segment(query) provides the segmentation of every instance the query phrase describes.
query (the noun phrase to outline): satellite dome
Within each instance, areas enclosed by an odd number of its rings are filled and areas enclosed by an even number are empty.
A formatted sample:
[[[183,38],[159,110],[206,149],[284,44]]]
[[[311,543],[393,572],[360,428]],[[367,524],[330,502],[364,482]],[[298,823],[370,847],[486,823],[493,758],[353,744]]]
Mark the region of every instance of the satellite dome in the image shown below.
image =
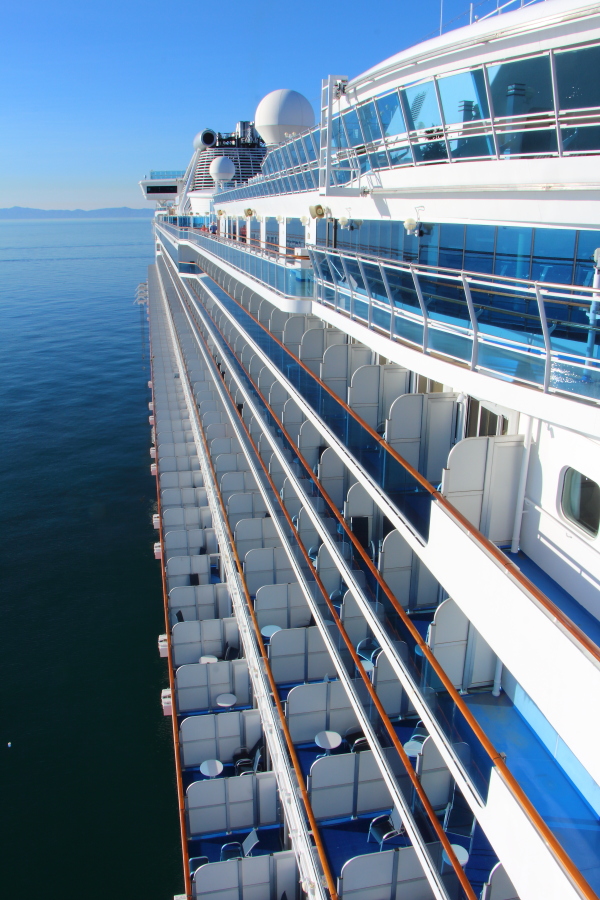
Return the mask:
[[[234,162],[229,157],[223,156],[216,157],[211,163],[209,170],[210,175],[216,183],[223,183],[231,181],[234,177],[236,171]]]
[[[196,135],[193,141],[194,150],[211,148],[215,146],[217,139],[217,134],[211,129],[204,129]]]
[[[284,141],[289,134],[301,133],[313,127],[314,123],[314,111],[308,99],[296,91],[288,89],[280,89],[271,92],[262,99],[257,108],[255,116],[255,127],[266,144],[275,144]]]

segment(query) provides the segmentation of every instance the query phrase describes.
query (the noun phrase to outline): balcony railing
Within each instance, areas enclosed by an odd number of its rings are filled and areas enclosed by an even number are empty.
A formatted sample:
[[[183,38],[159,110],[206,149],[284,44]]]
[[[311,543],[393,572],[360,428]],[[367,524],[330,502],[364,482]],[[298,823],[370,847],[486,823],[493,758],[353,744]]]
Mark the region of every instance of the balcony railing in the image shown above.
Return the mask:
[[[284,249],[281,253],[270,248],[264,248],[203,233],[190,228],[184,229],[161,223],[161,228],[180,240],[187,240],[284,296],[300,299],[312,299],[314,292],[314,278],[312,268],[306,267],[307,257],[289,254]],[[179,265],[194,265],[183,262]]]
[[[310,249],[316,279],[316,300],[394,340],[401,339],[425,353],[433,352],[468,365],[471,369],[539,387],[545,392],[565,392],[600,401],[600,363],[598,345],[600,291],[580,286],[574,287],[405,263],[391,263],[354,254]]]

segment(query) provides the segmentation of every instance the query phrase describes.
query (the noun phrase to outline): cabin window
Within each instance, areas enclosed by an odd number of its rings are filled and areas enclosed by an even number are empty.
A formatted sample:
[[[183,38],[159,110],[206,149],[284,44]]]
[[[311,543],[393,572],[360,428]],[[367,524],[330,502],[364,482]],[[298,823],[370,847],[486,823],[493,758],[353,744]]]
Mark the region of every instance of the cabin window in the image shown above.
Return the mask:
[[[568,468],[565,474],[561,504],[564,515],[587,533],[595,537],[598,533],[600,524],[600,487],[596,482],[572,468]]]

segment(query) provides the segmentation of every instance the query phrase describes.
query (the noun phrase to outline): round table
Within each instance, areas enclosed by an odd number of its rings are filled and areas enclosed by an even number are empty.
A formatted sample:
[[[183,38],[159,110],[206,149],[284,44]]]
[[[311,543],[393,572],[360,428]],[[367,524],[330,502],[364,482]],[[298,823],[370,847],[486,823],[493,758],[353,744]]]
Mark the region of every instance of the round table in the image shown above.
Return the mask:
[[[469,859],[469,853],[462,845],[451,843],[451,847],[461,867],[465,867]],[[450,861],[444,849],[442,854],[443,862],[450,865]]]
[[[317,746],[325,750],[328,756],[332,749],[339,747],[342,742],[342,738],[340,734],[334,731],[325,730],[318,733],[315,737],[315,742]]]
[[[207,664],[214,663],[218,662],[218,657],[217,657],[213,655],[204,655],[200,657],[199,662],[202,664]]]
[[[408,757],[416,758],[422,751],[423,745],[423,741],[411,739],[404,744],[403,748]]]
[[[266,625],[261,628],[261,634],[264,638],[269,639],[276,633],[282,630],[281,626],[275,625]]]
[[[223,764],[220,760],[212,759],[204,761],[200,766],[200,772],[205,776],[209,778],[214,778],[221,774],[223,770]]]
[[[216,697],[216,705],[222,708],[227,708],[231,707],[235,705],[237,701],[236,695],[232,693],[222,693]]]

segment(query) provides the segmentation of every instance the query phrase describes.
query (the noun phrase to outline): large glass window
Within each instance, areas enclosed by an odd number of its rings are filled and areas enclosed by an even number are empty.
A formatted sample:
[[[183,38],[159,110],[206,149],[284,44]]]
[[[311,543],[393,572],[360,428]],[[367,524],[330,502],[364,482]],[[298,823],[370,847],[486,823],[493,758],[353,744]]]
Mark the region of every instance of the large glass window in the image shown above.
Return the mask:
[[[489,118],[489,111],[484,78],[482,69],[478,69],[438,79],[438,84],[445,122],[448,125],[465,122],[469,122]]]
[[[553,110],[553,98],[549,56],[543,56],[488,66],[488,70],[494,117],[512,117],[529,115]]]
[[[506,277],[529,278],[530,272],[530,265],[532,234],[532,229],[527,227],[498,226],[495,267],[495,274]]]
[[[394,92],[376,100],[377,105],[385,137],[392,137],[406,132],[406,127],[397,92]]]
[[[594,537],[598,534],[600,523],[600,487],[596,482],[572,468],[568,468],[565,474],[561,502],[563,512],[566,517]]]
[[[600,231],[580,231],[578,235],[575,266],[574,283],[580,285],[591,287],[593,282],[594,270],[593,255],[595,250],[600,247]]]
[[[352,109],[343,115],[346,132],[349,144],[354,147],[363,144],[364,142],[359,124],[358,117],[356,109]]]
[[[358,107],[358,113],[364,136],[365,142],[373,142],[381,140],[382,136],[376,111],[374,101]]]
[[[298,158],[301,164],[307,164],[308,161],[302,140],[298,139],[295,143],[296,150]]]
[[[332,119],[331,128],[331,147],[338,149],[348,147],[346,136],[342,122],[342,117],[338,115]]]
[[[469,271],[491,274],[493,269],[496,230],[495,226],[477,225],[466,225],[464,268]]]
[[[406,88],[402,92],[406,113],[408,117],[409,126],[410,130],[420,130],[434,128],[441,125],[441,118],[433,80]]]
[[[600,46],[596,46],[554,54],[555,60],[558,89],[558,102],[560,110],[579,109],[593,107],[600,107],[600,80],[597,76],[600,71]]]
[[[532,268],[532,280],[568,284],[572,283],[574,253],[575,249],[575,231],[563,229],[535,229]]]

